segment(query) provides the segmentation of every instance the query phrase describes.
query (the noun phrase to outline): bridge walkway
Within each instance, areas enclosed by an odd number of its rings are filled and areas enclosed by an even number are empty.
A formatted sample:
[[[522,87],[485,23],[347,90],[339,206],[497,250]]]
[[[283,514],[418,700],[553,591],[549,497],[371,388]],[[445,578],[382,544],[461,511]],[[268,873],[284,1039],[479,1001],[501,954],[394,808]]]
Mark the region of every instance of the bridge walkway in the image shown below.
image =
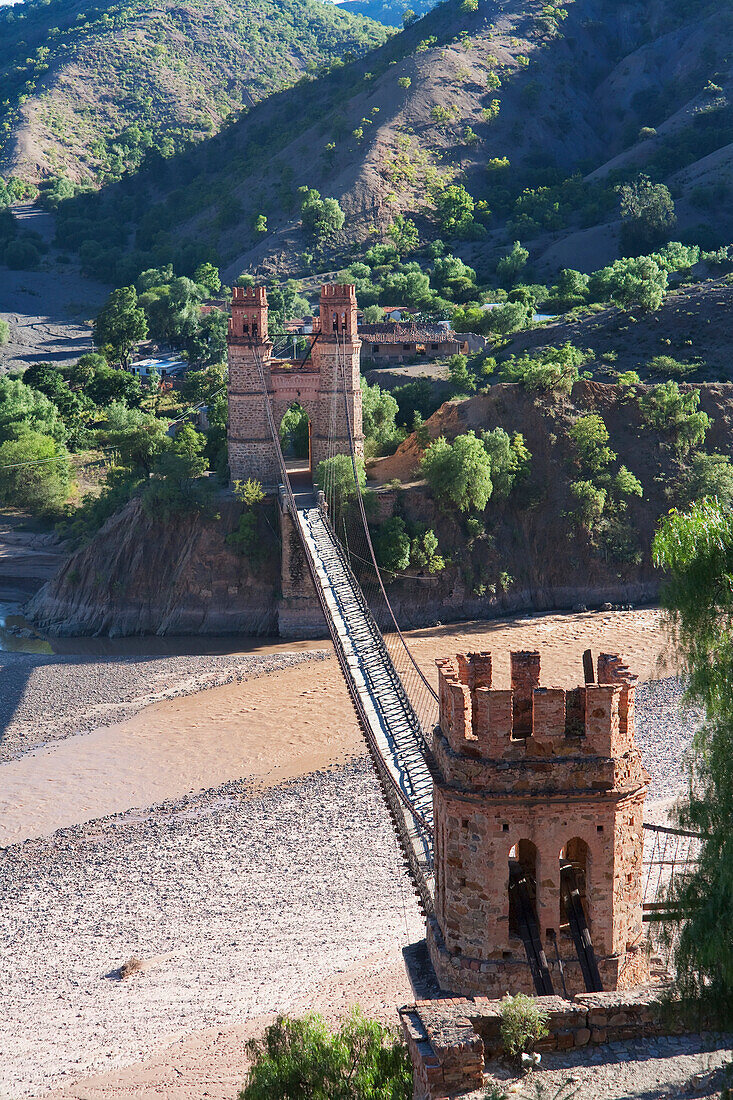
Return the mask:
[[[387,653],[383,637],[368,608],[360,587],[328,522],[311,495],[302,492],[293,494],[297,510],[296,522],[343,671],[376,765],[391,806],[425,908],[432,908],[433,882],[433,779],[429,765],[430,756],[418,721],[398,675]]]

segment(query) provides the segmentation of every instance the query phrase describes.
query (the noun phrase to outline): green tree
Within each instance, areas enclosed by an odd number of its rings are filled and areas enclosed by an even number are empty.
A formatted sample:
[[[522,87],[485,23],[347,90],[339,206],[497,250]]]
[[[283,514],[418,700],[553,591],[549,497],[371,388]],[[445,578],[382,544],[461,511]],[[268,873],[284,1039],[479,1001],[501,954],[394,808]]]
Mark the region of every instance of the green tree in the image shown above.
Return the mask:
[[[384,319],[384,312],[381,306],[374,304],[365,307],[364,311],[364,319],[367,324],[375,324],[382,323]]]
[[[3,346],[9,342],[10,334],[10,327],[8,322],[0,318],[0,346]]]
[[[402,438],[396,426],[396,417],[398,410],[398,403],[389,391],[383,389],[377,384],[369,385],[363,377],[361,381],[363,432],[366,440],[371,440],[379,450],[395,447]]]
[[[424,453],[421,464],[422,471],[435,497],[446,506],[457,508],[461,511],[483,511],[492,493],[491,462],[483,443],[472,430],[456,437],[452,444],[442,436],[435,440]]]
[[[111,357],[127,368],[131,360],[131,354],[136,345],[148,335],[148,325],[144,310],[139,307],[137,293],[134,286],[128,286],[113,291],[94,322],[93,335],[94,343],[98,348],[109,349]]]
[[[52,437],[33,430],[22,430],[16,439],[7,440],[0,445],[0,501],[3,505],[29,510],[34,513],[48,515],[59,514],[69,494],[71,483],[71,473],[68,453],[65,447]]]
[[[205,455],[206,437],[189,425],[184,425],[178,432],[171,445],[159,453],[153,464],[153,475],[144,488],[142,498],[144,511],[152,518],[167,521],[174,515],[183,512],[200,510],[208,505],[211,493],[210,486],[200,481],[207,468],[207,461]]]
[[[224,363],[220,362],[198,371],[188,371],[181,386],[181,395],[184,401],[191,406],[195,406],[211,402],[216,394],[226,387],[227,375],[227,369]]]
[[[267,1028],[263,1039],[248,1041],[247,1052],[251,1065],[244,1087],[239,1094],[239,1100],[293,1100],[297,1098],[323,1100],[410,1100],[413,1090],[411,1064],[406,1049],[394,1034],[377,1022],[368,1020],[358,1008],[353,1010],[335,1033],[330,1032],[323,1020],[316,1014],[297,1020],[282,1016]]]
[[[355,499],[357,491],[351,457],[347,455],[336,455],[319,463],[316,470],[315,483],[325,494],[327,504],[332,513],[331,518],[336,531],[340,529],[341,520],[349,503]],[[366,475],[363,461],[357,457],[356,464],[359,487],[363,490],[366,485]]]
[[[448,368],[451,390],[453,396],[469,394],[475,392],[477,385],[475,378],[468,368],[468,357],[462,354],[453,354],[448,361]]]
[[[66,438],[66,430],[59,415],[59,411],[46,395],[24,384],[21,379],[0,375],[0,440],[12,438],[27,430],[49,436],[58,442],[64,442]]]
[[[221,290],[222,285],[219,271],[217,267],[208,261],[199,265],[196,269],[194,275],[194,282],[203,288],[212,296],[218,294]]]
[[[344,227],[345,215],[338,202],[335,198],[323,198],[317,190],[305,187],[300,187],[299,191],[303,196],[301,204],[301,218],[304,229],[312,235],[315,240],[319,244],[332,237]]]
[[[506,285],[513,285],[517,280],[521,271],[524,269],[529,259],[529,251],[521,245],[521,242],[517,240],[513,244],[511,251],[497,262],[497,275],[502,282]]]
[[[475,203],[468,191],[461,184],[452,184],[440,191],[436,198],[436,207],[441,229],[444,233],[454,236],[462,236],[469,233],[474,223],[474,213]]]
[[[150,414],[136,408],[131,409],[122,401],[117,400],[110,403],[105,410],[105,420],[98,428],[99,440],[104,446],[114,448],[118,453],[118,458],[124,467],[136,472],[150,473],[158,457],[171,444],[166,434],[167,423]]]
[[[676,222],[675,206],[666,184],[652,182],[648,176],[641,174],[634,181],[619,187],[620,207],[622,222],[622,246],[625,250],[642,251],[650,247],[654,247],[666,239]]]
[[[490,460],[491,479],[494,493],[497,497],[504,498],[508,497],[516,483],[527,476],[531,461],[531,455],[521,433],[515,433],[510,437],[504,429],[498,427],[490,431],[483,432],[481,436],[482,442]]]
[[[402,214],[398,214],[388,229],[388,233],[400,254],[404,256],[416,250],[419,244],[419,234],[414,222],[410,219],[406,218]],[[409,88],[409,79],[407,85]]]
[[[386,520],[378,527],[374,539],[374,550],[380,569],[393,574],[407,569],[410,564],[411,541],[404,520],[397,515]]]
[[[295,458],[307,458],[309,453],[309,421],[306,411],[297,403],[290,406],[283,416],[279,430],[280,440],[284,453],[292,453]]]
[[[699,410],[700,393],[697,389],[683,394],[676,382],[669,381],[653,387],[639,397],[639,406],[644,420],[654,428],[671,436],[676,449],[682,453],[686,453],[702,444],[711,422],[710,416]]]
[[[606,505],[607,493],[605,488],[597,486],[590,480],[585,479],[572,482],[569,487],[574,504],[574,508],[571,514],[578,524],[592,533],[601,519]]]
[[[592,478],[604,473],[617,456],[609,447],[609,433],[602,418],[597,414],[590,414],[577,419],[567,433],[573,444],[581,470]]]
[[[728,507],[712,499],[700,502],[684,513],[674,511],[663,519],[653,543],[654,564],[665,571],[669,580],[661,596],[671,618],[676,645],[688,681],[687,698],[705,711],[705,720],[694,739],[687,793],[675,811],[680,826],[703,834],[697,865],[675,876],[672,901],[684,914],[675,951],[676,985],[686,999],[709,1002],[718,1012],[722,1026],[733,1024],[733,815],[733,589],[729,580],[733,574],[733,517]]]
[[[569,394],[573,386],[579,379],[579,367],[585,363],[589,353],[575,347],[568,342],[560,347],[540,349],[532,354],[513,356],[502,365],[500,375],[501,381],[518,382],[531,391],[551,391]]]
[[[122,401],[130,407],[138,407],[142,399],[142,388],[138,379],[123,370],[116,370],[106,365],[95,370],[92,378],[86,387],[86,394],[94,403],[102,407],[106,406],[114,401]]]
[[[718,453],[709,453],[699,452],[693,456],[689,467],[682,476],[678,493],[683,503],[690,504],[705,498],[715,498],[720,506],[730,508],[733,504],[733,467],[728,456]]]

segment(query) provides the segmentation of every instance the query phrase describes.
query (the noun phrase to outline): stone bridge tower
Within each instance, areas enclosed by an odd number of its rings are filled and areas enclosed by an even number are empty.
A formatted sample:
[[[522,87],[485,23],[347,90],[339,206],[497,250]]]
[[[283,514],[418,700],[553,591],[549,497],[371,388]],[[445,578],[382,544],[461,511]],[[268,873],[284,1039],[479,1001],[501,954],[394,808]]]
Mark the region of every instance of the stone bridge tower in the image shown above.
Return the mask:
[[[642,939],[642,901],[643,807],[647,777],[634,742],[635,677],[615,654],[598,657],[598,681],[570,690],[541,687],[539,652],[511,653],[511,687],[493,688],[490,652],[439,660],[440,723],[434,732],[433,746],[438,774],[434,788],[436,907],[427,929],[428,948],[441,986],[457,993],[500,996],[507,991],[534,993],[534,985],[509,892],[510,866],[520,866],[556,993],[563,991],[556,954],[561,957],[568,994],[585,991],[560,882],[572,867],[605,991],[635,985],[648,978],[648,965]]]
[[[273,344],[269,336],[267,299],[264,288],[234,288],[228,335],[229,382],[228,387],[229,420],[228,443],[231,480],[257,479],[270,489],[281,480],[276,453],[267,419],[259,363],[262,367],[277,426],[286,410],[297,401],[309,416],[311,435],[310,468],[314,474],[318,463],[329,456],[329,440],[334,453],[350,453],[344,396],[345,392],[356,452],[363,456],[363,443],[360,375],[360,341],[357,329],[357,305],[354,285],[325,285],[321,291],[319,316],[314,327],[314,344],[307,362],[272,358]]]

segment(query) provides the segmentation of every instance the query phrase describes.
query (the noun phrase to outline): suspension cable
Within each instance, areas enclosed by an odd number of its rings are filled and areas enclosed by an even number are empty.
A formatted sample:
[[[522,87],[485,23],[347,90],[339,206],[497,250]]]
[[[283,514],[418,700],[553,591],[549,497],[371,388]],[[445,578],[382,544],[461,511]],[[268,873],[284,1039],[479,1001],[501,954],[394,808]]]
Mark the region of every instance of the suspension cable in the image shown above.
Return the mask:
[[[396,632],[414,668],[435,702],[440,701],[437,693],[417,663],[400,628],[383,582],[370,535],[359,478],[354,447],[354,441],[346,389],[345,366],[345,349],[343,359],[340,354],[339,335],[337,331],[337,357],[341,370],[343,385],[343,397],[351,460],[360,514],[364,528],[371,561],[375,571],[380,590]]]

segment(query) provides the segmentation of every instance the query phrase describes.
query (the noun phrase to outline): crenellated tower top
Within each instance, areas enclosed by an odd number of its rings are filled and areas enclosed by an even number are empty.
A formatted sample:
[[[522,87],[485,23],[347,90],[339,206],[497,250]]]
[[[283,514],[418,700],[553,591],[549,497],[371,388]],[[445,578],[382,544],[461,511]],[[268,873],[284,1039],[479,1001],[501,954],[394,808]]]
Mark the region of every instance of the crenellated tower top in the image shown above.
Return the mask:
[[[354,284],[329,284],[322,286],[320,300],[319,317],[321,337],[334,339],[338,337],[349,342],[358,341],[357,324],[357,302]]]
[[[241,342],[261,345],[267,343],[269,338],[268,327],[268,305],[265,287],[234,287],[232,295],[232,309],[228,329],[228,343]]]

